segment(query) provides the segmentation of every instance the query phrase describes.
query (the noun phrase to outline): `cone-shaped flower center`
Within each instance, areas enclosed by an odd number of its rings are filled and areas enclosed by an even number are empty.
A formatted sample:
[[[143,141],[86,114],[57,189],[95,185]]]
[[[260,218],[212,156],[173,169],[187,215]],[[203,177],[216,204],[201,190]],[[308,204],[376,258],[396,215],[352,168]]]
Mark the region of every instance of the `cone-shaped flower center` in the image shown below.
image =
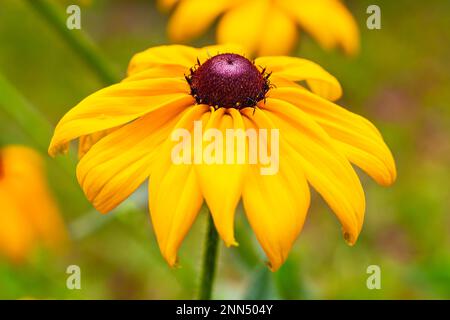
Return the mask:
[[[247,107],[254,107],[260,101],[264,99],[266,94],[270,87],[268,78],[270,74],[265,73],[265,70],[260,71],[253,63],[241,55],[235,54],[220,54],[213,57],[191,69],[191,74],[185,77],[191,88],[191,94],[199,104],[206,104],[215,107],[235,108],[239,109]]]

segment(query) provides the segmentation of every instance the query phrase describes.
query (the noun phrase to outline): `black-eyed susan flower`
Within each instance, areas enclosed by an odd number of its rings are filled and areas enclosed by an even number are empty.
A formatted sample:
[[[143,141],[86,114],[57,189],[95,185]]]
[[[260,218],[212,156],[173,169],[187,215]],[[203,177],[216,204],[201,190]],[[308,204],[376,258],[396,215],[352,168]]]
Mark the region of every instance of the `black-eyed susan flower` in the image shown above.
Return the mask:
[[[59,251],[67,244],[67,237],[66,230],[58,209],[46,183],[43,161],[39,154],[32,149],[22,146],[12,145],[0,149],[0,254],[5,256],[14,262],[23,262],[30,253],[40,245],[52,250]]]
[[[315,63],[300,58],[282,57],[262,57],[250,62],[241,49],[229,46],[216,46],[199,49],[177,45],[151,48],[134,56],[130,63],[128,76],[121,82],[93,93],[68,112],[57,125],[48,151],[52,156],[67,149],[69,141],[114,128],[117,128],[95,143],[81,159],[77,169],[77,178],[87,197],[100,212],[106,213],[122,202],[145,181],[149,180],[149,206],[151,218],[161,252],[170,265],[176,264],[178,248],[194,221],[204,201],[209,208],[217,230],[227,246],[236,245],[233,227],[236,206],[241,199],[249,222],[269,259],[272,270],[277,270],[287,257],[293,243],[301,231],[310,202],[310,185],[320,194],[334,212],[342,225],[345,239],[350,244],[355,243],[363,223],[365,204],[363,188],[351,164],[356,164],[382,185],[390,185],[397,178],[394,160],[379,131],[367,120],[333,103],[343,93],[336,79]],[[174,160],[174,150],[180,146],[173,132],[196,135],[197,128],[214,129],[214,135],[226,134],[230,130],[254,131],[262,144],[278,144],[278,170],[269,174],[261,174],[265,163],[249,161],[255,150],[248,136],[241,147],[231,144],[237,158],[243,155],[245,161],[200,161],[197,152],[212,139],[204,134],[199,144],[189,145],[182,156],[188,158],[186,162]],[[279,130],[277,142],[272,136],[260,134],[265,130]],[[221,147],[214,150],[215,155],[222,152]]]
[[[217,0],[213,1],[205,0],[159,0],[159,5],[167,11],[174,8],[168,27],[169,38],[176,43],[184,42],[196,37],[202,33],[221,15],[217,28],[217,43],[236,43],[245,48],[247,52],[259,55],[270,55],[287,54],[292,50],[299,37],[299,28],[308,33],[324,48],[328,50],[340,46],[347,54],[352,55],[356,54],[359,48],[359,33],[357,25],[352,15],[340,0]]]

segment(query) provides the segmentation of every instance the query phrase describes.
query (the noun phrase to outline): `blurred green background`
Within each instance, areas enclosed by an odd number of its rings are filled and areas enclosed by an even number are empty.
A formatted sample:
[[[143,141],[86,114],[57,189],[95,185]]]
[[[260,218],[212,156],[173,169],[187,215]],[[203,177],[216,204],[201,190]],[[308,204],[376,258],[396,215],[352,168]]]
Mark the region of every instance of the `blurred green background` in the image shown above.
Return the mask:
[[[337,219],[315,193],[305,227],[286,263],[277,273],[272,273],[264,266],[265,258],[240,208],[237,216],[236,229],[239,248],[227,249],[221,244],[214,297],[223,299],[260,298],[281,299],[450,299],[450,77],[450,2],[446,0],[415,1],[405,0],[387,1],[345,1],[361,26],[362,53],[354,59],[347,58],[338,51],[325,52],[304,32],[295,54],[318,62],[338,78],[345,89],[340,104],[370,119],[377,125],[394,154],[398,169],[398,180],[392,188],[382,188],[361,173],[366,192],[367,204],[365,224],[357,245],[349,248],[343,240]],[[73,238],[72,246],[65,256],[58,257],[42,251],[36,253],[27,265],[13,265],[0,257],[0,298],[72,299],[163,299],[194,298],[197,291],[206,217],[203,211],[180,249],[181,268],[171,270],[160,255],[147,212],[145,186],[128,201],[107,216],[97,213],[84,198],[76,182],[74,164],[50,159],[29,128],[11,118],[4,108],[0,108],[0,144],[19,143],[39,148],[47,160],[50,183]],[[83,98],[106,84],[96,74],[25,0],[0,0],[0,72],[53,126],[63,114]],[[157,11],[154,1],[118,1],[92,0],[78,2],[82,9],[82,32],[89,35],[120,76],[124,75],[128,61],[133,54],[149,47],[168,43],[165,31],[167,16]],[[382,11],[382,30],[366,29],[366,9],[371,4],[378,4]],[[66,285],[66,267],[72,264],[80,265],[82,290],[67,290]],[[366,285],[368,265],[379,265],[382,273],[382,290],[368,290]],[[215,43],[212,31],[193,44],[200,45]],[[78,1],[53,1],[64,11],[67,6]]]

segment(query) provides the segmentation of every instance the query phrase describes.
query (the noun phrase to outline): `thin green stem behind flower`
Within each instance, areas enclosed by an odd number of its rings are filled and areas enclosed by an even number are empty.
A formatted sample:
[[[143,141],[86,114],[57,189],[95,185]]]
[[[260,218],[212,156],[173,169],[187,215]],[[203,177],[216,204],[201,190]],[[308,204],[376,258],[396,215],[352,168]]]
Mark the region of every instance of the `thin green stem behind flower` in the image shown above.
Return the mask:
[[[215,274],[217,262],[218,248],[218,244],[219,238],[210,212],[208,211],[207,231],[205,240],[205,244],[203,260],[201,277],[200,284],[199,299],[204,300],[210,300],[212,296],[213,285]]]
[[[30,5],[57,31],[66,42],[82,59],[98,76],[105,85],[109,85],[118,82],[120,78],[116,70],[111,65],[102,55],[97,48],[86,34],[80,30],[71,30],[67,28],[66,23],[67,16],[63,14],[61,10],[58,6],[47,0],[27,0]]]

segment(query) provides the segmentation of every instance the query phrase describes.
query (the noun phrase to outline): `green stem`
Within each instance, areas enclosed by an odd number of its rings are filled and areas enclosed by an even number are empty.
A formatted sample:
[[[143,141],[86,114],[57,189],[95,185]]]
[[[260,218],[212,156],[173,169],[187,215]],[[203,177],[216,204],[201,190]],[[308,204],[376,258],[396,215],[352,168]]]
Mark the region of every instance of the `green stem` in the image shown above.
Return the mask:
[[[42,113],[26,100],[18,90],[0,73],[0,109],[17,123],[22,130],[27,134],[34,143],[35,147],[40,150],[43,154],[47,154],[48,142],[49,144],[53,129],[49,122]],[[58,162],[61,167],[68,173],[73,171],[73,165],[69,159],[59,159]]]
[[[214,278],[216,269],[217,256],[218,250],[218,242],[219,238],[210,212],[208,212],[207,233],[206,235],[204,252],[202,270],[200,284],[199,299],[204,300],[210,300],[212,295],[212,291]]]
[[[96,72],[104,84],[108,85],[117,82],[120,78],[114,69],[101,54],[88,36],[80,30],[71,30],[67,28],[66,23],[67,15],[63,12],[59,6],[47,0],[27,0],[30,5],[56,30],[73,50],[75,52]]]
[[[52,128],[49,122],[42,113],[41,113],[23,97],[15,87],[0,73],[0,109],[2,110],[10,117],[29,135],[40,149],[46,151],[52,132]]]

